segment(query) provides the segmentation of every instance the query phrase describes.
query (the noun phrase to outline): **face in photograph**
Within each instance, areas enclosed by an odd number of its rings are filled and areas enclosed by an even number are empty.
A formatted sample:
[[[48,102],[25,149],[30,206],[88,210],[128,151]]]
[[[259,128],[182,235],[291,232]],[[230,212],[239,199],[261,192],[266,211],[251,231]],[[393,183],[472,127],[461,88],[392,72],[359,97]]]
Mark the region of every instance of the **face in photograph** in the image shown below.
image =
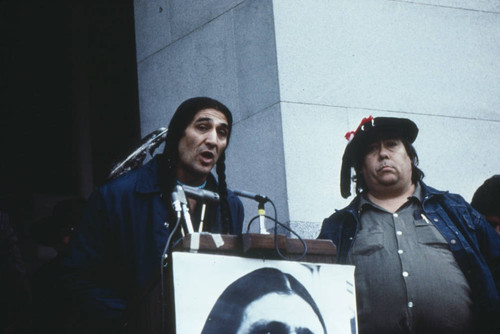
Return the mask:
[[[321,321],[315,313],[312,307],[306,301],[296,294],[276,293],[272,292],[249,304],[243,312],[242,322],[236,334],[254,334],[263,333],[286,334],[303,334],[324,333]]]
[[[216,302],[208,317],[203,330],[203,334],[213,333],[224,334],[255,334],[259,333],[282,334],[326,334],[325,323],[315,302],[304,286],[291,275],[274,268],[260,268],[240,278],[227,287]]]

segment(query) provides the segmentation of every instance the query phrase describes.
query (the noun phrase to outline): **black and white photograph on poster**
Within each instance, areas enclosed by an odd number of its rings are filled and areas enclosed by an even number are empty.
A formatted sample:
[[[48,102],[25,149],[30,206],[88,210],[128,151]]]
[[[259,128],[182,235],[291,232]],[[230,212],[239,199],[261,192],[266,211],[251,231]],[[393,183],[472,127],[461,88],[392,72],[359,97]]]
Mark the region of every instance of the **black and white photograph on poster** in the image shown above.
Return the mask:
[[[176,329],[176,334],[191,334],[195,333],[210,334],[291,333],[316,334],[356,334],[356,304],[354,280],[354,266],[346,265],[306,263],[301,262],[255,259],[228,256],[173,252],[173,274]]]

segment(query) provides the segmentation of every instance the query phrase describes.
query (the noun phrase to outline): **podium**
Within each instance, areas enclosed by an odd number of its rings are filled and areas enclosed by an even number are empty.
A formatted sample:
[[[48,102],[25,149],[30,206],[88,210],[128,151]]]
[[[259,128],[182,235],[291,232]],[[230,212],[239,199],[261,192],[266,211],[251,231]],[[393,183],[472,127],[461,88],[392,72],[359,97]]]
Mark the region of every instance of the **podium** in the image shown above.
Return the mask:
[[[175,251],[199,252],[203,253],[256,258],[280,259],[279,255],[275,252],[276,245],[274,235],[266,234],[243,234],[239,236],[231,235],[220,235],[223,243],[217,244],[218,235],[207,234],[190,234],[185,237]],[[335,263],[336,248],[332,241],[328,240],[305,239],[304,241],[307,246],[307,252],[302,260],[306,262],[321,263]],[[278,247],[283,254],[291,258],[296,258],[302,254],[304,248],[302,242],[298,239],[287,238],[285,235],[276,235]]]
[[[250,319],[251,305],[264,302],[269,298],[272,309],[269,314],[283,319],[273,320],[273,324],[280,322],[287,326],[294,326],[293,322],[308,320],[310,324],[296,324],[296,326],[315,326],[324,330],[333,323],[337,326],[341,321],[343,330],[336,332],[355,333],[355,314],[354,271],[352,266],[335,265],[336,248],[330,240],[303,240],[307,247],[307,251],[300,261],[284,261],[276,251],[276,246],[286,258],[295,259],[304,254],[304,246],[300,240],[278,235],[243,234],[239,236],[200,233],[186,235],[171,254],[163,279],[163,288],[161,280],[152,285],[141,302],[127,328],[127,333],[189,334],[198,333],[235,333],[237,327],[242,326],[242,313],[247,312],[244,319]],[[329,308],[332,298],[345,301],[336,313],[341,314],[342,321],[332,319],[325,307]],[[298,303],[288,313],[304,308],[303,313],[311,316],[297,316],[290,318],[283,310],[294,303]],[[332,286],[337,286],[337,291],[326,291]],[[280,281],[285,281],[280,288]]]

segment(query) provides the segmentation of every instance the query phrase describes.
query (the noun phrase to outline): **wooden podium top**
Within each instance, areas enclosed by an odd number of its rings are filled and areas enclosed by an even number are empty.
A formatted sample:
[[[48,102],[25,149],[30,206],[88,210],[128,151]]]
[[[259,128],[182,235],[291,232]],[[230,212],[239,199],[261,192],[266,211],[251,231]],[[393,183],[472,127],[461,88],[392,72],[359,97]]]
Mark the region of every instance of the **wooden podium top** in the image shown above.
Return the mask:
[[[274,259],[281,259],[275,249],[275,236],[271,234],[257,234],[225,235],[205,233],[195,233],[186,235],[181,244],[176,247],[175,251],[185,251],[239,256],[246,257]],[[336,247],[330,240],[304,239],[307,249],[306,255],[301,261],[307,262],[326,263],[335,263]],[[289,238],[283,235],[277,235],[277,239],[278,247],[281,253],[292,260],[297,258],[304,252],[304,247],[302,243],[299,239]]]

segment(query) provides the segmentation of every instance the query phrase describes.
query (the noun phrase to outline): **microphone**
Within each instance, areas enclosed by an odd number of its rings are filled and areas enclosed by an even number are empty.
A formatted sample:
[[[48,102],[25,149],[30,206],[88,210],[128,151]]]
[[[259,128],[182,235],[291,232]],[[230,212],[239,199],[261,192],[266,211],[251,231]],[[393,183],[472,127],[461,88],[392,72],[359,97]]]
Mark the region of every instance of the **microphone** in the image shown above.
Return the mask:
[[[256,201],[260,203],[264,203],[269,201],[270,200],[267,196],[263,195],[240,190],[233,190],[234,193],[239,196],[244,197],[255,200]]]
[[[175,191],[171,193],[172,202],[172,206],[175,211],[177,212],[178,216],[179,217],[182,211],[181,201],[180,201],[178,192],[176,191]]]
[[[184,192],[188,195],[198,198],[202,200],[206,200],[213,203],[217,203],[220,201],[220,197],[217,193],[203,189],[198,188],[185,185],[183,185]]]
[[[184,218],[185,223],[188,234],[194,233],[194,229],[192,223],[189,211],[188,204],[183,187],[179,185],[177,185],[173,194],[172,194],[174,209],[177,210],[175,206],[176,200],[176,199],[179,201],[182,211]]]
[[[270,200],[267,196],[259,194],[256,194],[245,191],[239,190],[234,190],[233,192],[237,195],[243,197],[244,197],[255,200],[259,203],[258,208],[259,221],[259,225],[260,233],[263,234],[269,234],[269,233],[266,228],[265,223],[265,211],[264,204]]]

